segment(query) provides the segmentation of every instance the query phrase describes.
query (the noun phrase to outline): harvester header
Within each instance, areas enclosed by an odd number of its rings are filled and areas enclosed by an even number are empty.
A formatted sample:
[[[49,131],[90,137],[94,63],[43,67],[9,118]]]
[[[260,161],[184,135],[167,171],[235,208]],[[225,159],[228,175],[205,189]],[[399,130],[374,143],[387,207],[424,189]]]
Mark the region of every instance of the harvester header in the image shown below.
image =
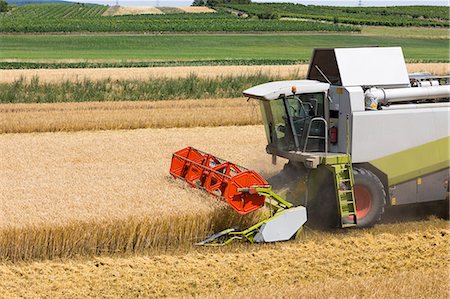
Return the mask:
[[[192,186],[203,190],[215,196],[224,198],[231,207],[240,214],[246,214],[256,210],[264,206],[265,197],[253,192],[243,192],[239,189],[247,189],[253,186],[263,187],[268,186],[267,181],[255,171],[249,170],[241,166],[196,149],[192,147],[187,147],[174,153],[173,156],[170,171],[173,176],[184,180]]]
[[[233,228],[225,230],[196,245],[223,245],[237,239],[245,239],[251,242],[272,242],[289,240],[298,233],[302,226],[306,221],[306,210],[303,206],[295,207],[273,192],[271,187],[263,177],[254,171],[191,147],[187,147],[174,153],[171,161],[170,173],[173,177],[184,180],[191,186],[205,191],[225,201],[239,214],[247,214],[256,210],[267,204],[270,208],[270,214],[268,218],[243,231]]]

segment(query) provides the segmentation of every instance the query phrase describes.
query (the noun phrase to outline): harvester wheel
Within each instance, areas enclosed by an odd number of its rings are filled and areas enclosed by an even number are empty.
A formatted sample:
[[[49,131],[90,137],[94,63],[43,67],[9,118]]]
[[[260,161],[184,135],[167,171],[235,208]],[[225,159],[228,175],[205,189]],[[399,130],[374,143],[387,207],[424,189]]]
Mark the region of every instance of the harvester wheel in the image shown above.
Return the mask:
[[[377,223],[381,219],[381,215],[383,214],[386,203],[386,195],[384,187],[379,178],[371,172],[362,168],[353,168],[354,178],[354,191],[356,206],[357,222],[358,222],[357,226],[361,228],[370,227]]]

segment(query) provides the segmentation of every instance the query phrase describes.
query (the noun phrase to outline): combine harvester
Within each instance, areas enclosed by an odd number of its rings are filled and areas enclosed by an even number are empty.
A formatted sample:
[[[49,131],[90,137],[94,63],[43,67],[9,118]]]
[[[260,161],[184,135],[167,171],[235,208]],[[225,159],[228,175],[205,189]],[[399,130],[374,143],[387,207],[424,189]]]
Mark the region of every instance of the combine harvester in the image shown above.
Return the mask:
[[[445,200],[449,198],[449,143],[450,91],[449,76],[438,77],[427,74],[416,74],[408,75],[401,48],[397,47],[315,49],[313,55],[306,80],[272,82],[256,86],[244,91],[244,95],[251,99],[259,100],[268,143],[266,150],[272,157],[273,164],[280,157],[288,160],[282,171],[267,181],[255,172],[190,147],[176,152],[173,156],[170,172],[174,177],[183,179],[193,186],[226,200],[228,204],[240,214],[249,213],[267,204],[271,212],[267,219],[243,231],[228,229],[198,244],[201,245],[226,244],[236,239],[245,239],[251,242],[271,242],[288,240],[295,237],[306,221],[306,208],[308,212],[308,223],[324,227],[370,227],[380,220],[386,206],[393,206]],[[272,191],[272,187],[284,194],[284,199]]]

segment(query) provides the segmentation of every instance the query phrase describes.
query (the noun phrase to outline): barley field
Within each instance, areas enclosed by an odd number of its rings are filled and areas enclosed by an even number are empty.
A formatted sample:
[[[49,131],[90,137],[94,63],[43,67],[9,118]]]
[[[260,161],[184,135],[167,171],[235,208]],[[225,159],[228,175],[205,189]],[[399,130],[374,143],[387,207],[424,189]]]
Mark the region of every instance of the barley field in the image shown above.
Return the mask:
[[[1,162],[2,176],[0,181],[3,211],[8,211],[0,218],[0,227],[42,224],[62,224],[69,221],[98,219],[103,220],[136,215],[173,213],[206,208],[202,194],[171,180],[168,174],[169,167],[173,152],[189,145],[208,151],[254,169],[265,172],[271,170],[270,156],[265,153],[265,138],[263,126],[247,126],[231,127],[199,128],[153,129],[59,133],[5,134],[0,135],[0,149],[4,158]],[[159,188],[170,184],[173,188]],[[19,202],[20,209],[16,209]]]
[[[333,298],[448,298],[449,272],[448,268],[450,233],[447,221],[432,218],[425,221],[414,221],[398,224],[383,224],[369,230],[350,230],[331,233],[319,233],[307,230],[299,240],[285,243],[256,245],[236,244],[223,248],[182,248],[169,253],[152,255],[81,258],[23,263],[0,263],[0,288],[6,297],[33,297],[37,294],[44,297],[99,297],[106,298],[131,297],[271,298],[276,297]]]
[[[106,130],[149,128],[158,128],[236,126],[262,124],[259,105],[255,100],[249,101],[244,98],[226,99],[178,100],[172,100],[152,102],[148,101],[126,102],[99,102],[77,103],[46,103],[24,104],[0,104],[0,133],[56,132],[61,131]]]
[[[281,170],[283,160],[273,167],[270,156],[265,153],[265,139],[263,126],[255,126],[124,130],[63,133],[0,134],[0,150],[3,158],[0,162],[0,201],[2,205],[0,223],[0,260],[9,261],[72,257],[80,255],[97,255],[163,251],[179,247],[188,247],[215,231],[234,225],[244,226],[257,221],[260,216],[256,213],[249,217],[241,217],[224,204],[170,177],[168,171],[172,153],[185,146],[190,145],[256,170],[267,177]]]
[[[66,133],[0,134],[1,169],[0,184],[0,201],[2,205],[0,221],[0,260],[14,260],[65,257],[87,254],[134,252],[191,244],[204,238],[212,232],[242,222],[247,224],[255,222],[255,218],[239,216],[225,205],[179,182],[171,179],[168,173],[172,153],[185,146],[190,145],[216,154],[266,174],[274,173],[280,169],[272,166],[269,157],[265,152],[265,138],[262,126],[228,127],[180,129],[149,129],[125,131],[105,131]],[[170,223],[179,223],[175,227]]]
[[[301,296],[307,298],[354,297],[381,298],[448,298],[450,229],[446,220],[434,217],[407,220],[402,222],[381,224],[371,229],[355,230],[316,231],[306,228],[298,240],[284,243],[255,245],[237,243],[221,248],[194,248],[192,244],[224,228],[236,225],[244,227],[256,222],[261,216],[257,213],[242,217],[222,203],[168,175],[171,154],[185,145],[191,145],[256,170],[266,176],[279,172],[283,163],[273,166],[265,150],[264,128],[259,125],[195,128],[150,129],[16,134],[1,134],[0,187],[1,216],[0,223],[0,291],[6,298],[21,297],[97,297],[108,298],[138,296],[149,297],[202,297],[264,298]]]
[[[309,65],[305,64],[300,64],[296,65],[269,65],[247,66],[189,66],[167,67],[118,68],[96,68],[44,69],[24,69],[0,70],[0,83],[12,83],[22,78],[29,83],[35,76],[43,83],[55,83],[67,81],[78,81],[86,79],[93,80],[103,80],[107,79],[116,80],[146,80],[150,78],[176,78],[187,77],[194,74],[200,78],[212,78],[220,76],[224,77],[233,76],[248,76],[258,74],[269,75],[273,77],[287,78],[294,75],[298,78],[305,78]],[[450,73],[450,67],[448,63],[412,63],[407,64],[408,72],[429,72],[436,75],[445,75]],[[66,60],[72,62],[76,60]]]
[[[17,20],[11,17],[20,7],[0,13],[5,33],[0,38],[0,298],[291,298],[334,299],[339,298],[450,299],[450,224],[448,218],[448,201],[408,206],[387,206],[379,224],[367,229],[314,229],[306,223],[298,237],[287,242],[252,244],[236,241],[227,246],[198,247],[194,244],[226,228],[246,228],[267,217],[266,208],[241,216],[220,200],[169,176],[172,153],[189,145],[254,170],[266,178],[280,172],[287,160],[278,157],[276,166],[266,151],[267,143],[258,101],[243,98],[242,90],[265,82],[306,78],[313,48],[380,46],[402,46],[409,73],[426,72],[436,75],[450,75],[447,18],[440,8],[422,7],[379,9],[370,21],[359,7],[353,15],[366,23],[386,26],[345,25],[340,12],[311,23],[312,15],[304,15],[306,22],[270,10],[265,14],[247,14],[247,20],[228,14],[226,6],[206,7],[170,7],[76,6],[50,5],[32,8]]]
[[[240,216],[223,203],[170,177],[168,171],[172,153],[188,144],[255,170],[267,177],[280,171],[283,161],[274,166],[265,151],[266,141],[257,103],[241,98],[150,102],[111,102],[24,104],[4,104],[0,105],[0,212],[0,297],[56,297],[60,298],[97,297],[107,298],[132,297],[270,298],[277,297],[332,298],[449,298],[450,229],[448,221],[433,216],[406,218],[397,223],[388,221],[371,229],[316,231],[306,227],[298,240],[283,243],[254,245],[237,243],[221,248],[195,248],[193,244],[225,228],[233,226],[247,227],[261,219],[261,212]]]

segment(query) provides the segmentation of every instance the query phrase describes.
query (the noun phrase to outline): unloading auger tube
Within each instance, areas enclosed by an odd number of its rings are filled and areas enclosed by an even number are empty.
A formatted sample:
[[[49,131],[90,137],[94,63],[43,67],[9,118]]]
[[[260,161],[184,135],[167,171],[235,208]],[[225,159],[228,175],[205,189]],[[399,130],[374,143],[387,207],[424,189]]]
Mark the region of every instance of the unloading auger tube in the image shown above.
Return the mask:
[[[450,85],[444,85],[440,86],[429,86],[425,87],[405,88],[395,88],[391,89],[377,88],[376,87],[366,90],[364,94],[366,107],[369,108],[376,108],[379,104],[383,105],[387,105],[391,103],[399,102],[403,102],[411,100],[435,99],[446,98],[450,98]]]
[[[269,216],[260,222],[246,229],[241,231],[236,228],[232,228],[222,231],[195,245],[219,246],[228,244],[235,240],[244,240],[255,243],[285,241],[296,237],[301,230],[303,225],[307,220],[306,208],[302,206],[295,207],[272,191],[272,187],[256,172],[193,148],[187,147],[173,154],[170,172],[172,176],[183,180],[193,187],[203,190],[225,201],[236,211],[240,214],[247,214],[260,208],[265,205],[269,207]]]

